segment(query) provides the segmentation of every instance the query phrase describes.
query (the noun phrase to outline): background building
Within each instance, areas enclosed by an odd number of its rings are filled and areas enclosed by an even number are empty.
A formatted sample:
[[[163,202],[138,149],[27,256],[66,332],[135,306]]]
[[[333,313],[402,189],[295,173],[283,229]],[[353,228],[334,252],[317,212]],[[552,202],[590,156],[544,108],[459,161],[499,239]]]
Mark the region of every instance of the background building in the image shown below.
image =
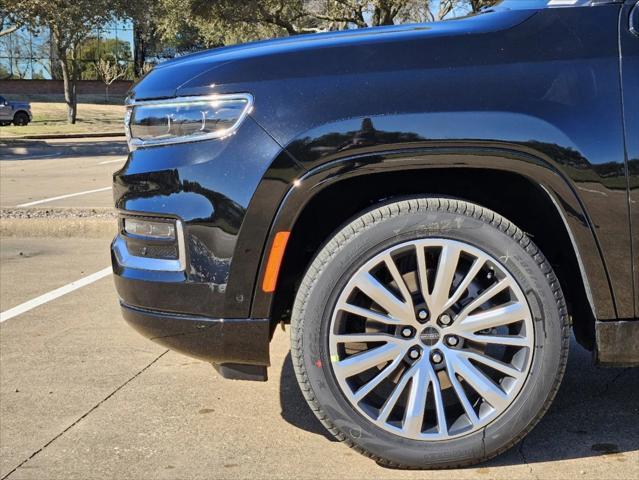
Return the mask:
[[[32,32],[26,28],[22,28],[0,37],[0,79],[62,79],[60,68],[57,64],[51,36],[47,30]],[[92,34],[82,42],[78,54],[81,80],[99,80],[95,66],[97,61],[102,58],[107,58],[116,61],[127,69],[124,79],[133,79],[133,27],[131,22],[114,22],[98,30],[94,30]]]

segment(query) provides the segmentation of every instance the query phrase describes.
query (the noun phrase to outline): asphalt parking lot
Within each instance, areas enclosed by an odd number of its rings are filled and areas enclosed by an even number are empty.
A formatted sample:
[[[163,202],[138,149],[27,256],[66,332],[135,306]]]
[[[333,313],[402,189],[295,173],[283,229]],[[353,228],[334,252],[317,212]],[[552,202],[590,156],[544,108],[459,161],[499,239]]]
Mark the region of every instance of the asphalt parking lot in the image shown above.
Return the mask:
[[[590,355],[573,341],[566,376],[553,407],[526,440],[499,458],[474,468],[452,471],[402,471],[383,468],[329,438],[306,405],[297,387],[288,350],[288,333],[278,329],[273,341],[269,383],[248,383],[223,380],[210,365],[167,351],[139,336],[121,320],[111,277],[107,273],[98,280],[0,322],[0,479],[185,478],[487,478],[534,478],[639,479],[639,369],[599,369],[592,366]],[[0,242],[0,311],[5,312],[109,266],[110,220],[58,214],[66,208],[98,213],[111,207],[110,176],[125,160],[119,149],[100,145],[76,149],[52,142],[0,156],[0,206],[5,217]],[[93,221],[105,224],[95,229],[42,228],[30,214],[58,208],[54,224]]]

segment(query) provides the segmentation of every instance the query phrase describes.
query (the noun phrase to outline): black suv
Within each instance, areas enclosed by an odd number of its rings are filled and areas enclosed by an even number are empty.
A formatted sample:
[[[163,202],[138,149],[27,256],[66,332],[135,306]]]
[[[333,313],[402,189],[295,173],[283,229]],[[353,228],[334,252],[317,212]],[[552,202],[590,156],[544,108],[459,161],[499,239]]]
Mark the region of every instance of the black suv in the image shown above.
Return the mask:
[[[566,363],[571,326],[579,343],[594,352],[598,364],[631,365],[639,361],[639,8],[635,0],[507,0],[475,16],[432,24],[396,26],[287,38],[198,53],[160,65],[131,90],[126,120],[131,153],[125,167],[114,174],[114,193],[121,229],[112,246],[113,269],[125,319],[139,332],[162,345],[212,363],[227,378],[265,380],[270,340],[278,323],[291,324],[291,353],[299,384],[313,412],[339,440],[383,464],[404,467],[460,467],[497,455],[521,439],[546,412],[559,386]]]

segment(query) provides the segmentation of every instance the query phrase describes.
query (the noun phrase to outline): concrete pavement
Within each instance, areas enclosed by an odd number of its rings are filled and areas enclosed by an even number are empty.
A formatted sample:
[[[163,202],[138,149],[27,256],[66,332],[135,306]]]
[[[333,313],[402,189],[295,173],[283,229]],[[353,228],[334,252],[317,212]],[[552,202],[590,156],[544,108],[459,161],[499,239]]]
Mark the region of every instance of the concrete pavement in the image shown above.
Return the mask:
[[[272,345],[272,364],[269,383],[234,382],[220,378],[210,365],[165,350],[139,336],[121,320],[111,278],[104,279],[0,324],[0,451],[1,463],[0,478],[86,479],[91,478],[432,478],[582,478],[586,479],[637,478],[639,471],[639,370],[621,369],[602,370],[592,367],[589,354],[573,343],[566,377],[555,404],[539,426],[516,448],[478,468],[441,472],[416,472],[385,469],[329,438],[304,402],[296,384],[288,350],[288,334],[278,331]],[[106,248],[109,238],[81,241],[72,238],[73,250],[57,244],[60,239],[39,238],[23,241],[15,238],[2,240],[2,310],[109,263]],[[18,258],[20,248],[31,256]],[[37,261],[37,268],[27,263]],[[47,273],[39,276],[33,270]]]
[[[125,164],[127,153],[126,143],[119,138],[90,139],[0,142],[0,207],[94,207],[111,208],[113,204],[111,189],[112,173]]]
[[[90,156],[127,155],[127,147],[124,137],[91,137],[68,139],[61,138],[44,140],[22,139],[7,139],[0,135],[0,160],[23,160],[43,158],[56,158]]]
[[[111,189],[112,173],[125,164],[125,156],[80,157],[28,160],[0,161],[0,207],[13,207],[36,202],[47,201],[35,205],[57,207],[113,207],[113,199]]]

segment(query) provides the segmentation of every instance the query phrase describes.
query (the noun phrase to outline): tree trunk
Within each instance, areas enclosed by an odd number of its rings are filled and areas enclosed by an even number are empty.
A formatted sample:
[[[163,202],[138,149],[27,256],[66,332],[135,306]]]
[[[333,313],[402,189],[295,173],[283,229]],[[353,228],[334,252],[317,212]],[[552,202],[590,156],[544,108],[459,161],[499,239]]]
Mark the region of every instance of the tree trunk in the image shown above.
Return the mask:
[[[76,75],[75,68],[73,68],[73,62],[69,57],[67,50],[58,50],[58,56],[63,78],[65,102],[67,106],[67,122],[75,125],[77,114]]]
[[[70,114],[70,123],[75,125],[77,114],[77,87],[78,73],[79,69],[77,63],[74,57],[72,61],[72,65],[71,78],[72,79],[71,90],[72,106]]]
[[[147,56],[153,52],[157,30],[157,26],[154,19],[153,7],[148,7],[152,10],[147,10],[146,14],[141,15],[136,18],[133,23],[133,29],[134,57],[133,61],[134,67],[134,77],[141,78],[145,73],[145,66],[147,62]]]
[[[105,84],[105,98],[107,104],[109,100],[109,84]]]
[[[60,66],[61,62],[59,60],[60,51],[59,51],[57,39],[56,39],[55,35],[51,35],[50,47],[49,49],[51,77],[54,80],[59,80],[63,78]]]
[[[146,55],[147,47],[145,27],[141,21],[136,21],[133,28],[134,48],[134,74],[136,78],[140,78],[144,72],[144,65],[146,61]]]
[[[66,61],[61,58],[59,60],[61,68],[63,80],[64,90],[64,95],[65,101],[67,108],[67,121],[72,124],[72,107],[71,84],[70,73]]]

